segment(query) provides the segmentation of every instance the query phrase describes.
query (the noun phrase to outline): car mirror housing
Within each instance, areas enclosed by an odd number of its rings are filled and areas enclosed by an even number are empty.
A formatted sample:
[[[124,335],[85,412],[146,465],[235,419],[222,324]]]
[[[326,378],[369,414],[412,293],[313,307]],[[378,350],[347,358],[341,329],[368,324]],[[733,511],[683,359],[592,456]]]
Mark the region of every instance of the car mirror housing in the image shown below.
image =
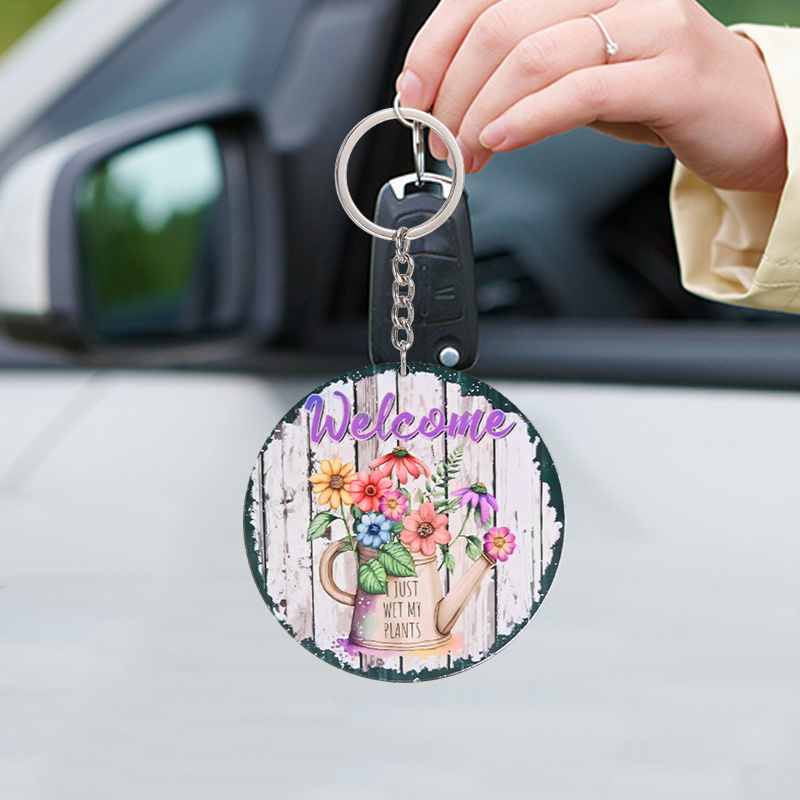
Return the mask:
[[[235,97],[194,97],[137,110],[78,131],[30,153],[14,165],[0,180],[0,313],[11,335],[88,349],[189,346],[218,342],[265,341],[278,329],[283,301],[283,235],[276,164],[267,150],[258,115]]]

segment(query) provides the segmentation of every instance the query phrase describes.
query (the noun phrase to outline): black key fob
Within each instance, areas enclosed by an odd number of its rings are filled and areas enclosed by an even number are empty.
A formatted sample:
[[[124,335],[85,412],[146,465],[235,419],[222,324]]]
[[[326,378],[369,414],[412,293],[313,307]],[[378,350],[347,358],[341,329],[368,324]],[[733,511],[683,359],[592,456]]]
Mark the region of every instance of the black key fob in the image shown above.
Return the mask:
[[[466,190],[450,218],[432,233],[411,241],[409,251],[415,262],[413,277],[415,288],[413,333],[415,339],[407,357],[410,362],[422,362],[462,370],[473,366],[478,354],[477,311],[475,291],[475,262]],[[426,173],[419,183],[415,172],[392,180],[383,186],[378,196],[374,220],[377,224],[395,230],[401,227],[412,228],[426,221],[440,208],[450,187],[449,178]],[[390,363],[398,360],[398,353],[391,343],[392,275],[391,261],[395,253],[394,241],[374,238],[371,259],[370,306],[370,355],[373,363]]]

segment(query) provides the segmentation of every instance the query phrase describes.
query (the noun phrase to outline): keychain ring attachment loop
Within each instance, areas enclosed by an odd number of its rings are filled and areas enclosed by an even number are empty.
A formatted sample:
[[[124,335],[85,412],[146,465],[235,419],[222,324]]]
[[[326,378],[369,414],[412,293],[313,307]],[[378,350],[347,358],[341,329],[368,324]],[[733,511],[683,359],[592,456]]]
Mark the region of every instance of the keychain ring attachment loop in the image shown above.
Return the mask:
[[[336,159],[335,176],[336,191],[343,208],[351,219],[361,228],[372,235],[384,239],[391,240],[395,234],[394,230],[376,224],[367,218],[357,207],[350,194],[347,183],[347,168],[350,157],[359,139],[369,130],[381,123],[395,118],[395,108],[387,108],[374,113],[359,122],[345,137]],[[445,125],[428,113],[416,109],[401,108],[402,115],[407,119],[418,121],[437,132],[445,144],[451,157],[453,171],[451,188],[443,205],[430,219],[410,229],[406,235],[409,240],[419,238],[430,233],[446,221],[455,210],[463,191],[464,183],[464,160],[455,138]]]
[[[400,104],[400,94],[398,91],[395,95],[392,106],[396,117],[403,125],[409,128],[413,127],[414,123],[408,120],[401,111]]]

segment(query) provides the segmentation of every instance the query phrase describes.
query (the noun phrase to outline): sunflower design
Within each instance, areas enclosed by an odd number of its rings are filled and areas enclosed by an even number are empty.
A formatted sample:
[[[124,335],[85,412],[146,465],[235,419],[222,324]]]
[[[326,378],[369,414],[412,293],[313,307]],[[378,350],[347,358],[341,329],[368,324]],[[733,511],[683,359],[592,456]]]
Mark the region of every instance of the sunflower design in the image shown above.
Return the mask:
[[[326,459],[321,462],[320,467],[321,471],[312,475],[309,480],[313,485],[313,491],[317,496],[317,501],[319,505],[329,504],[332,510],[338,510],[342,504],[351,505],[352,500],[348,487],[355,477],[355,466],[352,462],[342,463],[341,458],[335,457],[332,462]]]

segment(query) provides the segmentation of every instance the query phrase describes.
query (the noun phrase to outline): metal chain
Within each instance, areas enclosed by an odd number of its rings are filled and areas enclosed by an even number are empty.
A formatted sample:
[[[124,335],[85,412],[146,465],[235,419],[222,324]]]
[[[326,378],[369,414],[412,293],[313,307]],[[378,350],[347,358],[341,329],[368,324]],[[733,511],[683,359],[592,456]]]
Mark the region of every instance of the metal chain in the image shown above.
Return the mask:
[[[402,227],[396,231],[392,237],[395,243],[395,255],[392,260],[392,268],[394,280],[392,289],[393,305],[391,316],[393,327],[391,336],[392,344],[400,352],[400,375],[404,376],[408,374],[406,359],[408,349],[412,346],[414,337],[412,327],[414,317],[413,302],[415,289],[412,277],[414,269],[414,260],[409,254],[410,241],[407,237],[408,228]],[[400,271],[400,265],[406,265],[405,271]],[[404,339],[399,338],[401,333],[405,334]],[[405,316],[400,315],[405,309]]]

